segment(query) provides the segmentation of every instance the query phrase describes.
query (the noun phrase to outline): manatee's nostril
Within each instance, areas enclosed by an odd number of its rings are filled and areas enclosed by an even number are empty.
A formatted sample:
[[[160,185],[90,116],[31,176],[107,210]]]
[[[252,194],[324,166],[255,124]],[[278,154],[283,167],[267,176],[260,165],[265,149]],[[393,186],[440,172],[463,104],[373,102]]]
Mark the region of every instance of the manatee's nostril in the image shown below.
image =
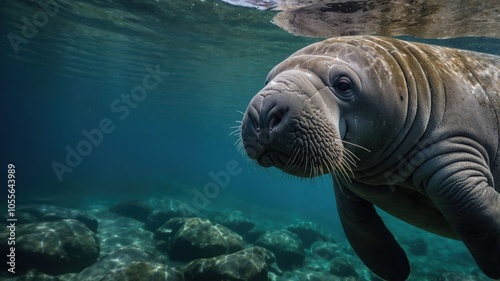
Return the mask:
[[[256,141],[260,142],[262,144],[269,144],[272,140],[273,131],[279,132],[278,127],[281,127],[280,124],[284,123],[288,109],[283,103],[279,96],[269,95],[257,95],[252,101],[246,112],[242,125],[242,132],[243,140],[247,141],[249,137],[254,137]]]
[[[275,129],[273,128],[280,123],[282,119],[282,114],[273,114],[273,116],[271,116],[269,125],[269,129],[271,130]]]
[[[242,130],[248,132],[256,132],[258,133],[260,129],[259,118],[259,114],[257,111],[253,110],[247,110],[247,111],[244,116],[242,124]]]
[[[251,118],[252,124],[253,124],[253,128],[258,132],[260,131],[260,127],[258,123],[258,120],[255,118]]]

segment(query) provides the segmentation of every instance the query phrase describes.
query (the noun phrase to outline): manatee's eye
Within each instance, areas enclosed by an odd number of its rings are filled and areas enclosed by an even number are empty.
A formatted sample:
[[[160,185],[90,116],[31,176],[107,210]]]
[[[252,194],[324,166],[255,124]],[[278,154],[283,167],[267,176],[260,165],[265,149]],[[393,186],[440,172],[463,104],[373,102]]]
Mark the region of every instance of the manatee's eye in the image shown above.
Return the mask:
[[[335,77],[332,77],[330,89],[338,98],[344,101],[350,101],[354,99],[357,87],[351,78],[345,75],[339,75]]]
[[[325,83],[333,94],[339,99],[343,101],[348,102],[352,101],[358,97],[362,91],[362,85],[358,75],[355,71],[348,66],[344,64],[339,63],[335,63],[329,66],[330,69],[327,77]]]
[[[341,77],[340,77],[334,82],[333,86],[337,92],[338,91],[341,94],[346,94],[350,92],[352,90],[353,86],[351,81],[348,77],[344,76]]]

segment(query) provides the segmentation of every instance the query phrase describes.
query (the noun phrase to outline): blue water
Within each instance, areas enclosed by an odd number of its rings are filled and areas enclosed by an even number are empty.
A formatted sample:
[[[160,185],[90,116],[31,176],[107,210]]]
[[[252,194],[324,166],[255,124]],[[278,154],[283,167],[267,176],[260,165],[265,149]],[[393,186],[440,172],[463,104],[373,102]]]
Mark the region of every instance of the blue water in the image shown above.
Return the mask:
[[[201,188],[210,181],[209,172],[223,170],[229,160],[237,161],[243,172],[233,178],[223,193],[232,193],[272,204],[282,201],[285,206],[313,209],[320,207],[332,208],[331,194],[330,181],[300,182],[276,172],[271,176],[252,163],[248,163],[235,148],[236,136],[229,136],[250,99],[261,87],[269,69],[297,49],[315,40],[294,37],[287,34],[269,22],[271,13],[260,17],[258,22],[247,23],[243,17],[231,21],[231,13],[222,19],[212,10],[202,11],[220,5],[231,10],[251,14],[249,10],[234,8],[218,2],[182,4],[184,14],[151,20],[141,16],[137,29],[145,29],[143,34],[124,29],[117,29],[111,20],[102,21],[94,19],[73,18],[70,11],[61,10],[27,43],[21,43],[17,55],[10,41],[2,36],[2,93],[4,97],[2,104],[3,159],[14,162],[17,166],[20,199],[35,194],[63,196],[77,191],[79,196],[97,196],[126,197],[147,196],[168,187],[169,182],[177,182],[182,185]],[[81,130],[91,131],[99,128],[99,122],[106,118],[112,121],[113,132],[104,135],[101,143],[92,146],[90,154],[72,162],[74,167],[65,162],[69,147],[76,152],[80,142],[87,140]],[[148,65],[153,69],[159,68],[162,81],[133,107],[126,104],[121,97],[142,83]],[[30,12],[38,10],[34,4],[4,20],[2,34],[15,33],[21,35],[22,29],[15,25],[23,16],[30,17]],[[70,169],[61,168],[59,179],[52,165],[56,161]],[[120,13],[135,15],[139,11],[120,6]],[[240,25],[242,32],[232,31],[234,38],[226,31],[235,24]],[[89,16],[100,17],[91,11],[86,11]],[[83,144],[81,150],[87,154],[87,147]],[[198,17],[208,18],[197,23]],[[275,33],[279,40],[273,44]],[[273,30],[265,32],[261,28]]]
[[[16,191],[19,204],[43,198],[65,202],[75,208],[85,208],[97,202],[117,202],[128,199],[145,199],[175,194],[194,204],[193,188],[203,192],[207,184],[216,182],[210,173],[228,173],[228,162],[234,172],[208,203],[207,208],[236,208],[251,214],[261,212],[286,222],[302,219],[316,221],[342,241],[343,237],[337,216],[330,177],[301,180],[272,169],[264,169],[247,160],[235,148],[236,137],[230,134],[253,95],[260,89],[269,70],[296,50],[318,40],[290,35],[271,23],[273,12],[233,7],[218,1],[170,1],[166,2],[130,1],[60,1],[60,10],[38,29],[35,36],[15,47],[7,34],[15,34],[22,37],[23,17],[30,19],[41,9],[35,2],[24,3],[8,0],[0,4],[0,26],[1,42],[0,81],[1,159],[5,177],[8,162],[16,165]],[[500,54],[499,41],[485,38],[430,41],[431,43]],[[143,79],[149,74],[147,67],[161,70],[160,79],[148,79],[152,89],[131,105],[122,100],[122,95],[127,95],[137,86],[144,85]],[[79,146],[85,156],[68,164],[68,151],[77,151]],[[83,130],[102,133],[96,145],[90,143]],[[392,222],[404,230],[408,226]]]

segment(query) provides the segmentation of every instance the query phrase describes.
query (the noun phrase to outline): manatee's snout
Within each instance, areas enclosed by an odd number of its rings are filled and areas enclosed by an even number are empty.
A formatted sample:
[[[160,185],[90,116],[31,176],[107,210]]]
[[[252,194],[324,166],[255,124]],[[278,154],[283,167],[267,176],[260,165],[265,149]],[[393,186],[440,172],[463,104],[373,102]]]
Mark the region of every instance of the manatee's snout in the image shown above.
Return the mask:
[[[286,104],[275,95],[259,95],[255,98],[254,98],[250,105],[255,110],[250,110],[248,113],[249,125],[251,129],[253,129],[258,136],[260,141],[266,143],[270,141],[269,134],[276,129],[279,130],[277,127],[283,123],[285,115],[289,108]]]
[[[257,160],[259,164],[266,167],[271,166],[285,166],[288,159],[287,150],[282,148],[286,145],[287,129],[291,128],[289,117],[294,108],[289,100],[291,98],[276,92],[264,89],[253,98],[248,107],[242,123],[242,139],[244,148],[250,158]]]
[[[296,70],[289,70],[281,73],[267,84],[251,101],[242,120],[241,133],[241,138],[244,150],[250,158],[255,160],[263,167],[274,166],[288,173],[302,177],[311,177],[334,171],[337,164],[342,157],[342,150],[341,139],[338,127],[339,120],[337,111],[326,108],[326,99],[331,96],[331,93],[318,77],[306,71]]]

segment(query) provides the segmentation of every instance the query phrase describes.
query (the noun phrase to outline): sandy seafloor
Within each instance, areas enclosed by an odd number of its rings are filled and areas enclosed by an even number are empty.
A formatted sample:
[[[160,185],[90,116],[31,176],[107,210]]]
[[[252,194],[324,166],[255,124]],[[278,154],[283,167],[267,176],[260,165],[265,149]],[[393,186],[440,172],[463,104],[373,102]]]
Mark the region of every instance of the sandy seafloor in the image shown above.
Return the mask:
[[[25,220],[32,222],[72,218],[75,214],[84,213],[97,221],[98,227],[94,234],[99,242],[98,259],[121,247],[132,245],[150,250],[164,265],[181,268],[188,262],[172,261],[151,230],[146,229],[144,222],[110,212],[109,208],[121,202],[139,200],[154,210],[173,199],[197,211],[195,216],[213,220],[221,210],[238,211],[264,231],[282,230],[298,222],[313,222],[340,250],[336,255],[350,259],[357,277],[338,277],[347,280],[377,280],[358,259],[348,245],[338,219],[330,177],[322,177],[310,180],[297,179],[273,169],[262,169],[235,150],[236,138],[230,134],[253,95],[260,89],[269,70],[296,50],[319,40],[292,36],[271,23],[274,11],[261,11],[229,5],[219,1],[76,1],[54,0],[57,6],[44,6],[36,2],[7,0],[0,4],[1,59],[0,64],[0,80],[2,100],[0,104],[1,136],[0,151],[5,178],[9,162],[16,167],[16,209],[19,217],[27,206],[51,210]],[[386,223],[408,254],[412,269],[410,280],[487,280],[477,267],[462,243],[439,237],[414,228],[381,212]],[[276,280],[336,280],[330,269],[332,261],[314,253],[306,246],[304,264],[279,273],[269,271],[269,278]],[[459,38],[446,40],[424,40],[430,43],[496,54],[500,53],[499,40],[484,38]],[[203,192],[208,183],[216,183],[212,175],[229,170],[230,163],[236,171],[201,207],[195,203],[196,190]],[[124,99],[152,70],[159,74],[158,83],[138,102],[131,106]],[[52,278],[35,274],[20,280],[77,280],[81,267],[71,273]],[[409,247],[416,241],[425,244],[428,250],[422,255],[411,254]],[[43,256],[32,255],[15,261],[28,268]],[[83,147],[88,135],[98,129],[105,132],[89,146]],[[0,204],[2,214],[7,213],[7,186]],[[80,157],[70,156],[79,149],[85,152]],[[99,280],[113,280],[111,275],[102,275]],[[25,236],[25,243],[39,241]],[[1,254],[7,256],[4,239]],[[1,278],[15,278],[5,272]],[[248,248],[254,245],[246,241],[243,247]],[[59,217],[49,212],[63,212]]]

